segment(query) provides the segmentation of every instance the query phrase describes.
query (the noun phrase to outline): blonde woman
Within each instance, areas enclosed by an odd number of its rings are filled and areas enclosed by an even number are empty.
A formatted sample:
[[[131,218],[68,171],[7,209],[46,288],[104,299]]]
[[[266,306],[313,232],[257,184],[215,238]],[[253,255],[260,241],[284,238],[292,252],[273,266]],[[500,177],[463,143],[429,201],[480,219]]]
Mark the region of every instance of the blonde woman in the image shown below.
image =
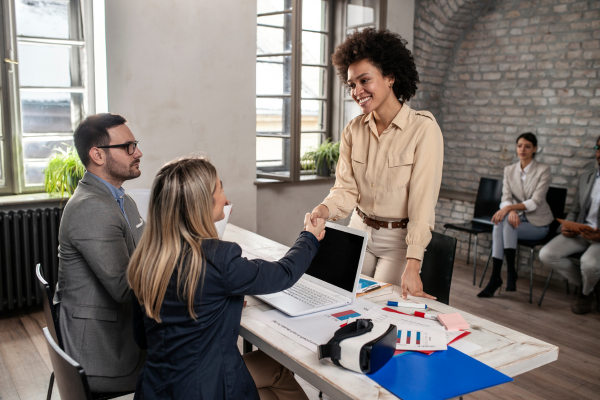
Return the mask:
[[[319,220],[316,228],[311,224],[309,213],[305,219],[305,229],[285,257],[278,261],[248,260],[240,256],[243,250],[236,244],[218,240],[214,222],[224,218],[223,208],[227,201],[222,184],[213,165],[205,158],[185,158],[168,163],[158,173],[152,187],[147,226],[129,265],[128,280],[135,294],[133,305],[136,340],[139,346],[148,349],[146,364],[138,380],[135,399],[308,399],[290,371],[258,350],[241,357],[237,345],[244,295],[269,294],[289,288],[297,281],[309,266],[319,247],[319,242],[324,236],[324,220]]]

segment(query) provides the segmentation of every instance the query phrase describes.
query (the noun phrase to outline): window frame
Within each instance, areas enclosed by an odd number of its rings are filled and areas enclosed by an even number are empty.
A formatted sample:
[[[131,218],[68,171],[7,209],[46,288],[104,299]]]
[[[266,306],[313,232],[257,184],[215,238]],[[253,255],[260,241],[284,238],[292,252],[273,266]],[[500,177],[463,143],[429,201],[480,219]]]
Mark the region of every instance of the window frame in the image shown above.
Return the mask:
[[[50,136],[51,132],[37,134],[27,134],[23,133],[21,91],[28,91],[61,93],[83,93],[78,115],[82,118],[96,112],[97,80],[95,72],[95,63],[100,60],[105,62],[105,54],[96,61],[98,50],[105,51],[105,47],[97,45],[99,40],[104,41],[105,37],[99,38],[95,37],[94,27],[98,24],[104,24],[104,14],[92,12],[104,6],[104,0],[70,0],[70,7],[80,14],[70,13],[69,28],[70,36],[77,39],[58,39],[17,35],[16,18],[16,0],[2,0],[0,19],[3,28],[0,37],[0,50],[5,56],[4,62],[0,62],[0,78],[3,84],[0,100],[0,115],[2,126],[4,146],[1,152],[5,182],[0,187],[0,195],[27,194],[44,192],[43,185],[25,185],[25,160],[23,150],[23,138]],[[72,87],[56,87],[20,86],[18,62],[19,62],[18,43],[29,43],[39,45],[49,45],[69,48],[72,55],[77,53],[77,58],[71,57],[71,65],[70,72],[72,80]],[[100,87],[98,93],[106,96],[106,87]],[[72,125],[74,130],[76,123],[72,108]],[[69,132],[59,132],[57,136],[68,136]],[[106,75],[106,67],[102,72]],[[105,78],[99,82],[107,82]]]
[[[302,49],[302,0],[290,0],[292,7],[288,12],[292,15],[291,27],[292,35],[291,39],[292,47],[290,54],[292,58],[290,100],[290,121],[289,176],[283,176],[276,173],[259,172],[257,166],[257,179],[264,179],[288,182],[296,182],[314,179],[314,175],[302,175],[300,163],[301,139],[303,133],[312,133],[317,131],[301,132],[301,91]],[[344,128],[344,107],[347,100],[344,93],[344,87],[339,80],[331,61],[331,55],[337,45],[341,44],[346,37],[346,12],[349,0],[326,0],[328,9],[327,47],[326,51],[327,59],[326,70],[327,77],[324,102],[326,109],[324,114],[325,122],[324,127],[321,131],[321,143],[326,140],[338,141]],[[375,12],[375,21],[374,26],[379,29],[386,29],[387,0],[379,0],[379,5]],[[279,95],[257,95],[256,98],[283,98]],[[274,12],[261,14],[256,17],[279,14],[284,12]],[[256,133],[256,137],[267,136]]]
[[[286,161],[286,153],[284,149],[284,166],[289,164],[289,176],[283,176],[274,172],[273,173],[265,172],[266,168],[260,168],[264,171],[260,173],[257,165],[257,179],[273,179],[278,181],[295,182],[302,180],[301,168],[300,157],[302,133],[321,133],[321,142],[331,137],[333,70],[329,56],[326,64],[306,64],[302,62],[302,35],[304,31],[320,33],[327,35],[325,54],[330,55],[333,48],[335,32],[334,18],[335,0],[324,0],[327,4],[327,32],[302,29],[302,0],[290,0],[291,9],[285,11],[257,14],[257,17],[287,13],[291,13],[291,52],[256,56],[258,57],[291,55],[291,64],[290,105],[290,131],[289,135],[271,135],[255,132],[256,137],[276,137],[289,138],[289,157]],[[323,129],[302,132],[301,128],[302,114],[301,106],[302,98],[302,66],[316,66],[325,68],[326,74],[326,80],[324,90],[325,97],[312,97],[305,100],[319,100],[324,102],[325,106],[324,118],[325,122]],[[283,95],[256,95],[256,98],[283,98]],[[286,116],[284,111],[284,126]]]

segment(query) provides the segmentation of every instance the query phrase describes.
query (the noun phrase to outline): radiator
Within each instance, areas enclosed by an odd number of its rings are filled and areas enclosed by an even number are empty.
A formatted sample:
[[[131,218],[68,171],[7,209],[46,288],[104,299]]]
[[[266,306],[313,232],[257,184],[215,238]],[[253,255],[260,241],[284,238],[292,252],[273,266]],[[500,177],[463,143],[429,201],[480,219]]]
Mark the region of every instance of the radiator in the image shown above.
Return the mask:
[[[0,212],[0,312],[4,312],[28,307],[41,304],[43,292],[39,288],[35,271],[35,266],[40,262],[45,279],[53,290],[58,278],[58,233],[62,212],[59,208],[10,212]]]

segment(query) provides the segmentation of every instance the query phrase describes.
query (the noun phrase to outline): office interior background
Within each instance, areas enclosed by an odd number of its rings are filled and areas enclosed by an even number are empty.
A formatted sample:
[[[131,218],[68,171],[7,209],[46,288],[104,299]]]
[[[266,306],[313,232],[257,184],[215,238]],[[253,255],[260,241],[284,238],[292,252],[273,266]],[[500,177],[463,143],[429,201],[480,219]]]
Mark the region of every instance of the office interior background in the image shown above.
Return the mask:
[[[481,176],[501,179],[504,166],[516,162],[515,137],[522,132],[535,132],[539,142],[537,160],[552,166],[552,186],[568,188],[567,209],[573,201],[577,174],[595,166],[594,147],[600,131],[600,1],[554,0],[139,0],[2,0],[0,46],[5,59],[1,67],[0,212],[60,206],[62,201],[43,194],[43,171],[55,148],[72,144],[72,131],[85,115],[108,111],[126,116],[144,154],[141,163],[142,177],[125,183],[125,190],[149,188],[158,169],[172,158],[196,152],[208,155],[217,168],[234,211],[229,222],[289,246],[301,231],[303,216],[327,195],[336,178],[318,177],[302,169],[301,158],[305,151],[329,139],[337,141],[346,123],[360,112],[338,80],[329,58],[335,46],[356,29],[368,27],[385,28],[402,35],[414,55],[421,81],[416,97],[409,102],[410,108],[432,111],[443,132],[445,153],[442,187],[436,209],[436,230],[441,232],[444,224],[470,221],[473,215],[475,196]],[[489,254],[491,235],[482,235],[479,241],[478,263],[484,264]],[[467,235],[448,231],[459,239],[457,258],[464,261],[469,256]],[[536,258],[533,262],[535,279],[545,280],[549,272]],[[528,276],[530,251],[522,250],[520,273]],[[596,372],[582,385],[600,389],[600,377]],[[563,288],[561,276],[554,276],[551,286]],[[598,370],[598,356],[589,367]]]

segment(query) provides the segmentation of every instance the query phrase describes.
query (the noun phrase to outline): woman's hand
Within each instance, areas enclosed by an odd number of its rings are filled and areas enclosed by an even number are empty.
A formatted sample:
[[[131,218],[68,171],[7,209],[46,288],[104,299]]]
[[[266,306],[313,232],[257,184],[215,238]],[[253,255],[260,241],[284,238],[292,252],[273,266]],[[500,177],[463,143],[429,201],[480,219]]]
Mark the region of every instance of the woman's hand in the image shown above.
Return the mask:
[[[598,229],[592,229],[590,226],[589,229],[581,229],[581,235],[584,239],[589,240],[595,242],[600,242],[600,230]]]
[[[496,212],[492,218],[492,222],[496,225],[503,221],[506,215],[509,211],[506,206]]]
[[[402,276],[401,289],[402,287],[402,298],[406,299],[408,294],[417,297],[423,297],[431,299],[436,300],[436,298],[424,292],[422,282],[419,273],[421,261],[414,259],[408,259],[406,267],[404,272]]]
[[[311,219],[311,214],[306,213],[304,223],[304,230],[312,233],[320,242],[324,238],[325,234],[325,219],[321,218],[316,218],[316,225],[313,226]]]
[[[520,218],[516,211],[512,210],[511,210],[508,215],[508,223],[516,229],[521,223]]]
[[[579,232],[574,230],[569,229],[564,227],[561,227],[561,231],[562,235],[568,238],[571,238],[575,237],[579,235]]]
[[[325,220],[329,219],[329,210],[325,205],[321,204],[319,205],[313,209],[312,214],[310,214],[311,218],[311,222],[314,227],[318,226],[317,225],[317,219],[321,218]]]

